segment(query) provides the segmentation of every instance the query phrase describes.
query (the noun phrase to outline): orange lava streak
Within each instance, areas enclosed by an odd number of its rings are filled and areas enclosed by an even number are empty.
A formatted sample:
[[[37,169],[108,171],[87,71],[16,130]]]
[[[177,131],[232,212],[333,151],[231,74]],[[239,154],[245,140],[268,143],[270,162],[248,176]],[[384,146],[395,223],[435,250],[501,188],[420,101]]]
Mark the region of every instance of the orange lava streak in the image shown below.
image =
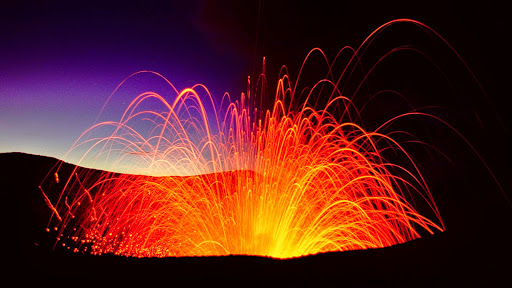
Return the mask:
[[[350,118],[349,108],[351,101],[340,92],[335,81],[325,79],[311,89],[306,99],[313,97],[323,84],[333,86],[327,106],[321,109],[296,102],[296,87],[285,74],[278,81],[273,109],[262,112],[257,109],[255,98],[250,92],[242,95],[240,102],[228,100],[225,107],[216,107],[206,87],[199,85],[179,91],[171,104],[160,95],[149,92],[141,94],[132,101],[119,122],[102,122],[86,130],[71,149],[86,147],[81,160],[95,159],[112,164],[111,169],[129,174],[105,172],[98,176],[86,173],[75,174],[75,181],[69,179],[58,198],[63,200],[53,209],[59,221],[58,225],[63,245],[95,254],[112,253],[120,255],[141,257],[192,256],[240,254],[288,258],[324,252],[385,247],[420,237],[421,230],[430,233],[443,230],[437,208],[419,171],[409,171],[385,160],[381,153],[385,149],[393,149],[412,160],[404,149],[388,135],[367,131],[355,123],[338,119],[328,111],[336,105],[343,107],[343,116]],[[437,224],[419,214],[411,204],[408,194],[420,194],[430,206],[441,224]],[[157,99],[162,105],[163,112],[138,109],[144,102]],[[203,99],[209,99],[214,109],[215,119],[209,118]],[[110,131],[108,137],[91,137],[91,133],[103,129]],[[255,91],[263,91],[266,79],[262,73]]]

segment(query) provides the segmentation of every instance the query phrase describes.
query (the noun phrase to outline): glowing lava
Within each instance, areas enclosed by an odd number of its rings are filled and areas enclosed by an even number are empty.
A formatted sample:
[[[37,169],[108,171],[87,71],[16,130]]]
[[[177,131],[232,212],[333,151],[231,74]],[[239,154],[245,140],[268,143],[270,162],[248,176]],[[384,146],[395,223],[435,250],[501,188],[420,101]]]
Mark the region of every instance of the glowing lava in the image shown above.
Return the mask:
[[[324,79],[308,90],[306,102],[298,103],[297,87],[284,72],[279,78],[272,109],[263,112],[257,104],[266,88],[266,78],[263,72],[247,93],[242,93],[240,101],[232,101],[227,94],[220,105],[215,104],[206,87],[198,85],[177,92],[171,103],[156,93],[149,92],[139,95],[132,101],[119,121],[102,122],[85,131],[73,147],[72,151],[84,149],[82,159],[111,164],[112,170],[132,173],[92,172],[77,167],[69,179],[60,179],[60,195],[45,198],[54,212],[49,227],[58,231],[58,244],[76,251],[97,254],[109,253],[138,257],[195,256],[241,254],[288,258],[324,252],[385,247],[420,237],[421,232],[433,233],[444,229],[437,209],[427,186],[418,170],[409,171],[386,160],[381,152],[391,149],[404,156],[416,167],[406,151],[391,136],[375,131],[367,131],[350,118],[358,113],[349,97],[342,95],[336,80]],[[412,194],[420,196],[431,208],[439,224],[419,214],[412,205]],[[309,104],[311,97],[325,97],[327,104],[319,109]],[[158,101],[162,111],[144,110],[145,101]],[[358,49],[350,61],[355,61]]]

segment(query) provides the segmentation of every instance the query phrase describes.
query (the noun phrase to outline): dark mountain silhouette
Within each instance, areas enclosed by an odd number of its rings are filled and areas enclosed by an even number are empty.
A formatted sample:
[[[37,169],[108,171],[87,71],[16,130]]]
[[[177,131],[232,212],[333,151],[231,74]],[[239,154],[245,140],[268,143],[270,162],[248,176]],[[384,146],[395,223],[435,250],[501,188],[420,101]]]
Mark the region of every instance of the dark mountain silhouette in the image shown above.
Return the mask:
[[[503,199],[482,192],[481,197],[468,197],[459,199],[466,191],[436,198],[440,204],[441,213],[447,226],[447,231],[388,248],[322,254],[287,260],[278,260],[264,257],[244,256],[164,258],[132,258],[109,255],[95,256],[71,253],[60,249],[52,249],[55,239],[53,234],[45,231],[50,212],[38,187],[45,176],[59,160],[47,157],[18,153],[0,153],[1,172],[0,176],[3,218],[2,234],[7,243],[2,245],[4,262],[8,264],[7,277],[21,281],[35,279],[50,282],[60,279],[71,278],[76,280],[123,279],[166,279],[171,280],[220,278],[242,280],[249,284],[264,285],[275,284],[293,286],[321,287],[331,283],[341,286],[366,286],[370,285],[397,286],[507,286],[512,284],[511,246],[512,212]],[[59,173],[63,179],[73,170],[73,165],[64,163]],[[484,189],[476,185],[475,189]]]

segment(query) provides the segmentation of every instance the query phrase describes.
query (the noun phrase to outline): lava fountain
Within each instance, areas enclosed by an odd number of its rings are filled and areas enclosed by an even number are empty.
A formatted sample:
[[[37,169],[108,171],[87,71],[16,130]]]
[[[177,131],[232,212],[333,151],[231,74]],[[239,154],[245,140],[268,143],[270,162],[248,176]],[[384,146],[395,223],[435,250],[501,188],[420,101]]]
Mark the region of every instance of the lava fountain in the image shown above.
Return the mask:
[[[77,166],[67,179],[58,179],[59,166],[44,180],[41,187],[47,203],[53,212],[47,230],[57,232],[57,245],[66,247],[72,251],[97,255],[104,253],[136,257],[203,256],[238,254],[288,258],[327,252],[386,247],[421,237],[422,233],[431,233],[444,230],[444,226],[426,182],[408,152],[388,133],[383,133],[379,129],[368,131],[356,123],[359,116],[351,98],[343,94],[340,83],[349,75],[375,34],[395,22],[407,22],[426,28],[424,24],[409,20],[396,20],[379,27],[357,50],[351,49],[352,55],[341,75],[335,80],[331,70],[333,63],[328,63],[328,75],[309,89],[297,90],[300,74],[294,84],[283,67],[277,80],[273,104],[269,110],[260,107],[261,99],[268,88],[263,59],[263,71],[257,79],[248,79],[248,91],[235,101],[226,93],[219,105],[204,85],[198,85],[178,91],[171,83],[155,72],[142,71],[134,74],[151,73],[166,80],[176,94],[169,98],[150,92],[140,94],[129,104],[120,120],[100,122],[83,133],[69,151],[81,151],[81,161],[95,161],[110,165],[108,170],[118,172],[94,171]],[[386,159],[382,153],[390,149],[408,161],[415,169],[407,169]],[[430,207],[434,220],[422,216],[415,208],[413,199],[420,199]],[[144,102],[158,102],[162,110],[145,109]],[[313,106],[310,99],[327,99],[322,107]],[[319,48],[310,52],[324,54]]]

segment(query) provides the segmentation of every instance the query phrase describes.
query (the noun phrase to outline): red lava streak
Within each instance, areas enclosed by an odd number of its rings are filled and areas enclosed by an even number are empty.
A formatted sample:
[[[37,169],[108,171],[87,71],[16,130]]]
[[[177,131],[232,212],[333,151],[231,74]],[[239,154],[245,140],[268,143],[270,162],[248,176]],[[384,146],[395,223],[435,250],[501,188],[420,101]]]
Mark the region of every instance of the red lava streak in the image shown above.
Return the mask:
[[[284,69],[278,78],[272,108],[266,111],[259,105],[267,80],[264,72],[253,84],[249,79],[249,89],[235,102],[226,94],[221,105],[215,104],[207,88],[199,84],[178,92],[169,81],[176,94],[165,98],[156,93],[148,92],[138,95],[128,106],[120,120],[98,123],[83,133],[70,151],[83,151],[81,160],[107,163],[112,170],[127,173],[91,172],[77,167],[71,177],[61,180],[59,195],[44,195],[48,205],[54,212],[48,228],[57,227],[58,243],[74,251],[96,254],[109,253],[139,257],[194,256],[241,254],[288,258],[325,252],[384,247],[419,238],[421,233],[432,233],[445,229],[428,187],[408,152],[388,133],[366,130],[354,121],[358,113],[351,99],[341,92],[340,79],[346,76],[375,34],[395,22],[409,22],[427,29],[423,24],[410,20],[395,20],[377,28],[353,54],[341,76],[337,79],[326,77],[308,90],[299,91]],[[435,220],[426,219],[414,208],[411,194],[430,206]],[[384,150],[392,150],[408,161],[413,169],[407,169],[383,157]],[[162,111],[144,109],[146,101],[159,102]],[[328,100],[321,108],[311,104],[317,97]],[[320,49],[314,49],[314,53],[324,54]],[[59,183],[56,172],[54,182]]]

